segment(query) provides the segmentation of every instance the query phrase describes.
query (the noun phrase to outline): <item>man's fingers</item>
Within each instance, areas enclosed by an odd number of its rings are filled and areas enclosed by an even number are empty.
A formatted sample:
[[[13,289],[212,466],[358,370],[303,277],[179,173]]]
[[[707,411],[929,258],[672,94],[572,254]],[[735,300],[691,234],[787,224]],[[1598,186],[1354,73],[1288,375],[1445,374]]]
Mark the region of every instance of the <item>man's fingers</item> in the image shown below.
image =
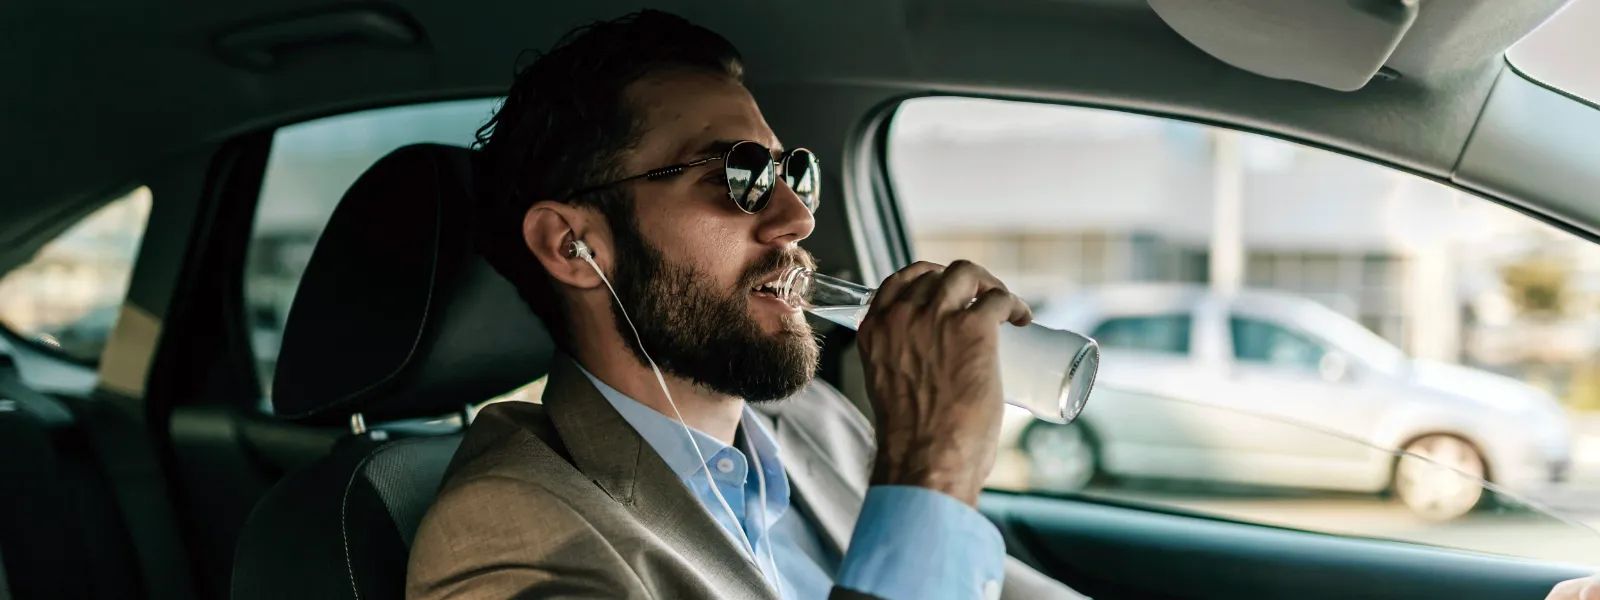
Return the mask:
[[[968,310],[978,314],[983,322],[1001,323],[1006,322],[1019,326],[1024,326],[1032,322],[1032,316],[1031,309],[1025,303],[1015,296],[1002,288],[992,288],[980,295],[978,299]]]
[[[943,269],[935,271],[927,271],[922,274],[902,291],[899,301],[917,307],[925,306],[935,298],[942,286],[945,277]]]
[[[1578,594],[1578,600],[1600,600],[1600,578],[1592,577],[1584,581]]]
[[[871,299],[869,313],[887,306],[899,299],[905,288],[925,273],[932,271],[942,270],[944,266],[929,262],[917,262],[898,271],[886,278],[873,294]]]
[[[1006,289],[1004,284],[982,267],[968,261],[958,260],[945,269],[942,283],[933,302],[941,311],[952,311],[966,309],[981,295],[992,289]]]
[[[1564,581],[1556,585],[1545,600],[1591,600],[1595,598],[1600,598],[1600,581],[1593,577]]]

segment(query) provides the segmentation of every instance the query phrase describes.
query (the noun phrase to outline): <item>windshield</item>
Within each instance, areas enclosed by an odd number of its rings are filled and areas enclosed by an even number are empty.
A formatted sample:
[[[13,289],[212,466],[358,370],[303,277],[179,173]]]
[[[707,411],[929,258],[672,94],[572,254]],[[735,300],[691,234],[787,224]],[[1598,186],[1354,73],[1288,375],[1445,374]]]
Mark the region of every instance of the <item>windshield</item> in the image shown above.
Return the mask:
[[[1509,50],[1507,56],[1512,65],[1533,79],[1591,102],[1600,101],[1600,69],[1595,68],[1595,57],[1600,56],[1600,36],[1595,35],[1596,28],[1600,26],[1600,0],[1572,0],[1567,6]]]

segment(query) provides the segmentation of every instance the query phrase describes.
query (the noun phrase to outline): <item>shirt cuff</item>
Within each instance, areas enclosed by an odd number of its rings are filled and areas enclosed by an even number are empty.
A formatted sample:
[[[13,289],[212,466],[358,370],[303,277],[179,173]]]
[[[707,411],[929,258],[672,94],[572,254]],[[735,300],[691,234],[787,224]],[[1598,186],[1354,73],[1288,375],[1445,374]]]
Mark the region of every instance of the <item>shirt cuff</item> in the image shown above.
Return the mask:
[[[837,582],[841,587],[889,600],[970,600],[980,598],[998,598],[1004,574],[1005,544],[997,528],[979,512],[948,495],[925,488],[910,486],[875,486],[869,489],[846,553],[841,562]]]

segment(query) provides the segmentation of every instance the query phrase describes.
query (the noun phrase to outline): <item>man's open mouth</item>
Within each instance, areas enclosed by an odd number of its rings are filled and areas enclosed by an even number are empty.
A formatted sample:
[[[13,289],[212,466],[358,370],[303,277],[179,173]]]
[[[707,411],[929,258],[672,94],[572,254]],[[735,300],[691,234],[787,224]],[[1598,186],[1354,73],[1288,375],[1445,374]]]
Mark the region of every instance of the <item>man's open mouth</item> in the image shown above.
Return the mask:
[[[751,292],[753,295],[770,297],[774,299],[778,299],[778,281],[782,271],[771,274],[767,280],[752,287]]]

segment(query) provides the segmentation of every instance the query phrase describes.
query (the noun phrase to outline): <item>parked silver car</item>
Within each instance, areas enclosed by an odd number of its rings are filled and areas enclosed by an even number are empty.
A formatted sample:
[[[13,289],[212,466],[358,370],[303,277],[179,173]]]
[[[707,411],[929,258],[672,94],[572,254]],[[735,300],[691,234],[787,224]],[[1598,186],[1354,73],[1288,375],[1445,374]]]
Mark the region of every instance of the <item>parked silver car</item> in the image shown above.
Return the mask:
[[[1391,491],[1417,513],[1433,518],[1454,518],[1481,504],[1485,492],[1479,478],[1512,493],[1537,492],[1562,479],[1570,461],[1571,433],[1564,411],[1550,395],[1522,382],[1477,369],[1415,359],[1350,319],[1310,299],[1281,293],[1250,291],[1222,296],[1199,286],[1133,285],[1095,289],[1041,308],[1036,320],[1046,325],[1090,333],[1105,349],[1098,384],[1087,410],[1073,426],[1056,426],[1014,414],[1007,427],[1029,459],[1031,484],[1036,489],[1072,490],[1086,485],[1096,474],[1181,479],[1375,493]],[[1398,449],[1421,458],[1401,459]]]

